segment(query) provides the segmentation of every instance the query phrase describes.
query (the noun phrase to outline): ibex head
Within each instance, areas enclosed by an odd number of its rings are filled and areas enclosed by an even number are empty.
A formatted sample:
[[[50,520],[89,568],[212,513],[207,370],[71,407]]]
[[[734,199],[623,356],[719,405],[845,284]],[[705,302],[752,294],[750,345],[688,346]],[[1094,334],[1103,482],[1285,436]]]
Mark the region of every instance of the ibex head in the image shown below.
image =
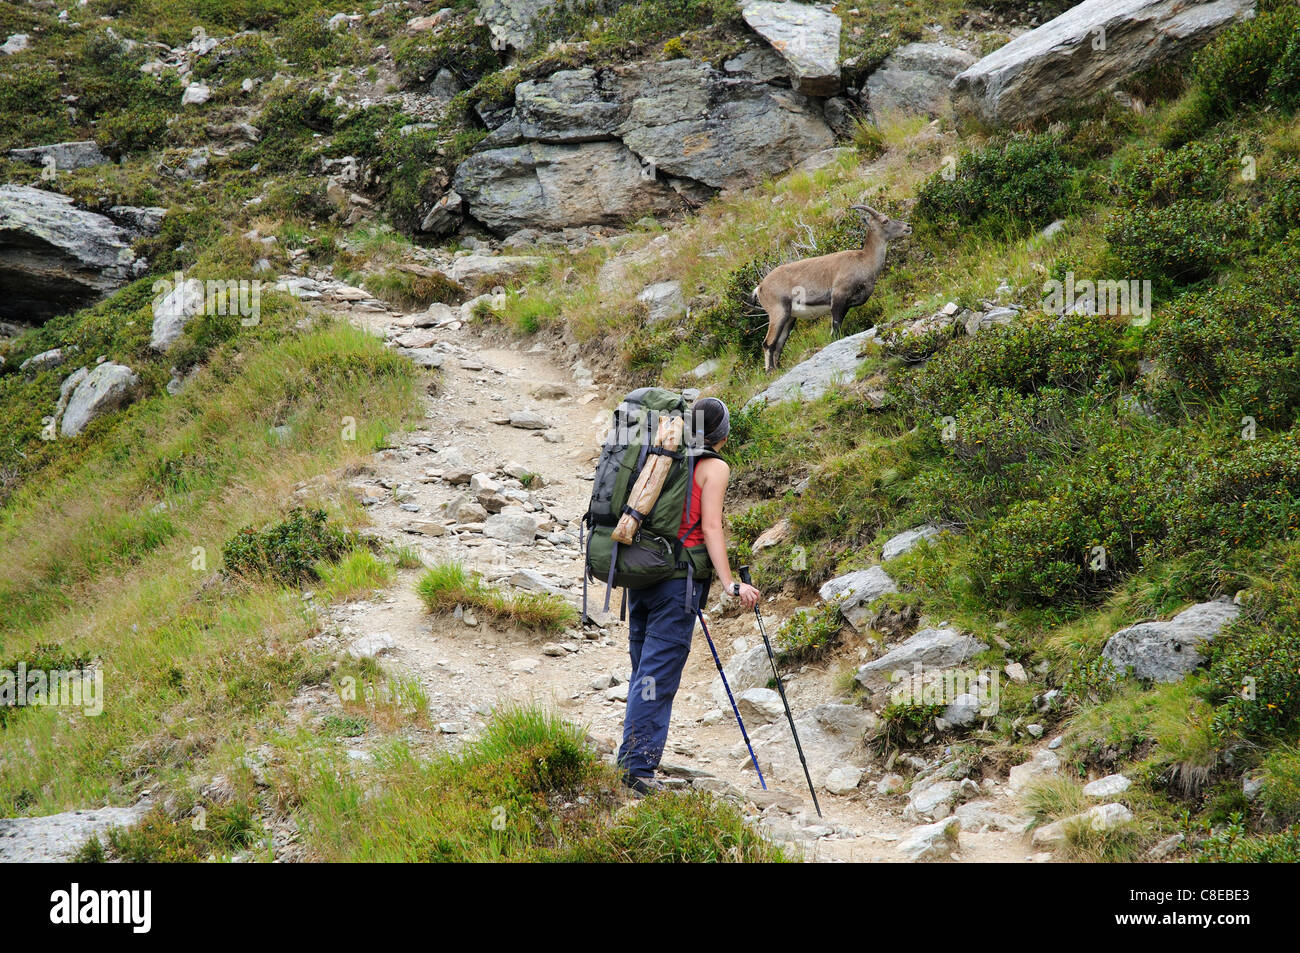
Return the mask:
[[[856,204],[849,207],[865,214],[872,226],[878,226],[885,239],[890,240],[910,235],[912,230],[909,223],[901,220],[893,219],[864,204]]]

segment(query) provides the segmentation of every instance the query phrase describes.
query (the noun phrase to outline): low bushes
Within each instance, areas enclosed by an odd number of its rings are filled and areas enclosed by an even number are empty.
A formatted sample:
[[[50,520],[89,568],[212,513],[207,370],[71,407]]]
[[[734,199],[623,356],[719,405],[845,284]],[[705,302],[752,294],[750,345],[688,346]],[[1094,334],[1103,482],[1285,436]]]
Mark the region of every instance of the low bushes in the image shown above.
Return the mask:
[[[1166,207],[1145,207],[1123,212],[1107,230],[1106,238],[1116,262],[1118,272],[1130,279],[1150,280],[1156,288],[1166,291],[1208,279],[1235,257],[1247,232],[1248,215],[1245,206],[1239,203],[1224,204],[1180,199]]]
[[[320,561],[335,561],[352,549],[356,541],[354,535],[331,523],[323,510],[294,508],[283,521],[259,529],[244,527],[223,546],[224,565],[229,572],[239,575],[269,578],[287,585],[296,585],[319,578],[316,567]]]
[[[577,621],[578,611],[563,598],[547,593],[511,593],[486,585],[478,574],[467,570],[459,563],[445,563],[431,568],[417,584],[417,592],[430,612],[452,611],[458,608],[480,610],[495,620],[540,630],[558,632]]]
[[[784,661],[800,662],[818,658],[837,642],[844,623],[838,605],[833,602],[797,611],[778,629],[775,638],[775,647]]]
[[[1166,311],[1156,331],[1151,353],[1163,372],[1152,388],[1152,396],[1167,414],[1177,413],[1188,403],[1226,402],[1231,413],[1253,416],[1261,427],[1288,426],[1300,404],[1300,356],[1294,344],[1300,339],[1300,236],[1295,236],[1252,263],[1246,277],[1229,286],[1215,288],[1179,299]]]
[[[936,226],[981,226],[992,232],[1004,231],[1022,235],[1065,215],[1074,192],[1072,169],[1062,157],[1058,142],[1049,134],[1015,138],[968,153],[961,158],[952,174],[937,173],[928,180],[919,192],[915,218]]]
[[[1213,725],[1220,735],[1255,741],[1287,737],[1300,717],[1300,557],[1291,557],[1276,578],[1249,590],[1242,617],[1216,637],[1211,647],[1206,697],[1217,705]]]
[[[1026,315],[1022,321],[1006,327],[990,329],[973,339],[961,340],[938,352],[927,364],[904,377],[900,388],[916,410],[934,414],[953,414],[972,396],[1001,389],[1009,393],[1028,394],[1042,387],[1081,391],[1103,383],[1117,383],[1125,376],[1123,336],[1126,319],[1111,320],[1093,315],[1072,314],[1060,317],[1052,315]]]
[[[1300,9],[1291,3],[1279,2],[1250,20],[1244,21],[1216,38],[1195,56],[1192,71],[1208,98],[1208,106],[1213,117],[1226,117],[1238,106],[1267,102],[1292,109],[1300,98]]]

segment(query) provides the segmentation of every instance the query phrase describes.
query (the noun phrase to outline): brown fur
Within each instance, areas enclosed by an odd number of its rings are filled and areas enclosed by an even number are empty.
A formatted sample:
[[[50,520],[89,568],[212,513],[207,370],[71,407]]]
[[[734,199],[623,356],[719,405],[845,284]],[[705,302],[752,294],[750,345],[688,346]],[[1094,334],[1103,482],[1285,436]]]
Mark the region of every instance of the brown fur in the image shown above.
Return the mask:
[[[755,289],[754,298],[769,316],[769,326],[763,347],[765,370],[773,370],[778,366],[781,353],[798,316],[795,312],[807,308],[831,314],[834,335],[838,336],[844,316],[852,308],[862,304],[871,296],[877,278],[884,265],[888,239],[910,235],[909,223],[891,219],[865,205],[854,205],[852,209],[864,212],[869,228],[862,249],[843,251],[784,264],[772,270]]]

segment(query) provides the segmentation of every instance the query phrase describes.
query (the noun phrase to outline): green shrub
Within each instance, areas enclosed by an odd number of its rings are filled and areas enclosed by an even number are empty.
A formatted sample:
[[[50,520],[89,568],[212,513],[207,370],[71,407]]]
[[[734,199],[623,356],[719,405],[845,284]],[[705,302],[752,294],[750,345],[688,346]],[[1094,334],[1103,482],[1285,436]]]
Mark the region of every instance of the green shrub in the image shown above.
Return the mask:
[[[990,601],[1026,605],[1066,604],[1097,596],[1138,566],[1142,547],[1162,539],[1165,532],[1165,488],[1170,484],[1169,461],[1155,459],[1149,447],[1131,440],[1129,445],[1103,445],[1051,487],[1046,498],[1020,502],[982,531],[976,541],[981,567],[981,583]]]
[[[1205,92],[1212,115],[1219,117],[1229,116],[1238,106],[1261,102],[1270,97],[1280,104],[1294,105],[1300,74],[1300,50],[1297,46],[1297,38],[1300,34],[1300,9],[1293,4],[1283,4],[1275,9],[1264,11],[1222,33],[1195,55],[1192,68],[1195,78]]]
[[[815,607],[798,609],[790,617],[777,631],[774,640],[775,648],[783,661],[800,662],[818,658],[835,645],[838,640],[844,624],[838,605],[832,602]]]
[[[767,841],[747,823],[736,808],[702,791],[649,797],[636,805],[607,830],[591,837],[567,852],[564,860],[581,862],[669,863],[782,862],[787,859],[783,850]]]
[[[1078,445],[1074,415],[1084,412],[1075,407],[1066,392],[1054,387],[1045,387],[1026,396],[1006,388],[993,388],[962,405],[954,414],[957,424],[948,445],[952,454],[973,474],[996,476],[1004,473],[1007,469],[1035,458],[1046,459],[1071,455]]]
[[[1240,151],[1225,140],[1191,142],[1177,149],[1154,149],[1144,151],[1127,163],[1116,173],[1114,185],[1117,201],[1126,209],[1155,206],[1167,206],[1178,201],[1211,201],[1223,198],[1234,172],[1239,170],[1238,159]]]
[[[0,685],[8,681],[7,689],[11,691],[16,688],[17,692],[12,699],[0,700],[0,729],[4,728],[10,718],[20,712],[28,700],[24,692],[25,686],[14,682],[21,665],[27,672],[66,673],[87,671],[91,660],[86,654],[69,652],[62,645],[51,643],[36,644],[32,650],[17,657],[8,659],[0,668],[0,673],[7,673],[0,681]],[[51,682],[47,690],[56,695],[59,691],[59,687]]]
[[[1105,233],[1118,272],[1132,279],[1150,280],[1162,292],[1199,282],[1212,276],[1238,254],[1248,219],[1246,207],[1240,203],[1223,204],[1180,199],[1166,207],[1139,207],[1120,213]]]
[[[65,140],[71,132],[67,110],[60,98],[59,72],[53,65],[46,63],[6,63],[0,71],[0,150]]]
[[[196,824],[194,816],[171,817],[162,807],[155,808],[136,826],[128,830],[117,828],[109,830],[107,838],[112,859],[127,863],[155,863],[202,862],[214,858],[226,858],[252,847],[265,839],[266,833],[251,803],[242,801],[232,803],[204,806],[203,824]]]
[[[294,508],[285,520],[259,530],[252,527],[243,528],[223,546],[223,559],[227,571],[240,575],[270,578],[287,585],[296,585],[317,579],[316,563],[323,561],[332,562],[344,556],[355,544],[356,536],[331,523],[323,510]]]
[[[491,35],[486,25],[471,12],[464,11],[434,33],[429,32],[404,35],[393,43],[393,57],[403,84],[409,87],[431,81],[440,69],[447,68],[471,86],[485,75],[496,71],[502,65],[498,54],[493,48]]]
[[[1217,635],[1210,649],[1210,663],[1206,697],[1216,705],[1213,726],[1221,735],[1255,740],[1285,737],[1294,730],[1300,711],[1300,557],[1291,557],[1274,579],[1248,590],[1242,616]]]
[[[1100,384],[1115,384],[1123,379],[1126,354],[1123,338],[1126,320],[1076,314],[1061,316],[1027,314],[1017,324],[989,329],[974,338],[960,339],[902,378],[900,388],[914,409],[933,414],[955,414],[971,396],[1000,389],[1008,393],[1029,394],[1042,387],[1081,391]]]
[[[393,268],[380,273],[367,275],[363,282],[364,287],[379,297],[405,310],[427,309],[433,303],[454,304],[464,300],[468,294],[462,286],[439,272],[428,274],[415,273],[401,268]]]
[[[1260,768],[1262,783],[1259,799],[1261,806],[1271,819],[1286,824],[1293,824],[1300,820],[1300,749],[1294,745],[1282,745],[1268,753]]]
[[[297,64],[312,66],[339,62],[343,57],[344,49],[351,37],[346,30],[331,30],[328,26],[328,14],[324,12],[304,12],[282,25],[280,52],[288,59]]]
[[[466,570],[459,562],[441,563],[429,569],[417,584],[416,591],[430,612],[447,612],[459,609],[477,609],[495,620],[540,630],[558,632],[577,621],[577,610],[563,598],[549,593],[508,592],[486,584],[478,573]]]
[[[1199,852],[1195,858],[1197,862],[1222,863],[1300,863],[1300,827],[1293,827],[1275,834],[1259,836],[1248,835],[1241,814],[1236,814],[1228,825],[1213,834],[1199,845]]]
[[[1269,177],[1267,181],[1268,195],[1263,212],[1263,219],[1266,230],[1275,238],[1280,238],[1293,230],[1300,229],[1300,162],[1292,161],[1282,166],[1277,175]]]
[[[1203,456],[1193,477],[1184,483],[1182,499],[1172,515],[1168,543],[1169,549],[1203,553],[1227,561],[1236,551],[1252,549],[1274,539],[1292,539],[1300,529],[1300,428],[1282,435],[1237,441],[1236,445]]]
[[[167,119],[174,115],[181,93],[179,81],[170,73],[159,79],[143,73],[139,69],[143,56],[140,52],[127,52],[121,42],[105,33],[91,35],[78,62],[79,72],[70,77],[70,82],[77,90],[79,112],[87,119],[101,122],[97,137],[104,145],[122,152],[141,151],[156,148],[168,124]]]
[[[951,179],[946,179],[943,172],[934,174],[919,191],[915,218],[937,226],[984,225],[991,229],[1023,234],[1045,226],[1055,219],[1066,214],[1074,194],[1073,171],[1062,157],[1058,142],[1051,136],[1044,134],[1010,140],[968,153],[961,158]]]
[[[1156,331],[1151,354],[1162,372],[1152,384],[1152,396],[1163,410],[1172,414],[1189,402],[1225,401],[1233,415],[1252,415],[1261,427],[1288,426],[1300,404],[1300,356],[1295,345],[1300,339],[1300,234],[1252,263],[1245,276],[1233,284],[1180,298],[1165,313]]]
[[[258,161],[269,171],[307,171],[315,154],[311,145],[313,133],[330,134],[338,117],[338,110],[330,98],[317,91],[290,90],[273,96],[265,105],[259,123],[262,137],[256,149]]]

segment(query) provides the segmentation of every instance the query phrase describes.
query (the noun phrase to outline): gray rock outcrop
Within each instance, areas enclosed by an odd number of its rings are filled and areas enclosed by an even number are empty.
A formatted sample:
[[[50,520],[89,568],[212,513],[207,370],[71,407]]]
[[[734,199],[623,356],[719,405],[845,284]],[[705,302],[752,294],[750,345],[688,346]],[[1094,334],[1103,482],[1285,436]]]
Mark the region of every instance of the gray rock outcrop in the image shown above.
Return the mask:
[[[911,675],[916,668],[933,669],[951,668],[960,665],[989,647],[959,630],[948,628],[930,628],[918,632],[880,658],[870,661],[859,668],[856,677],[858,683],[872,692],[878,692],[888,687],[895,672]]]
[[[191,277],[174,286],[171,290],[156,301],[153,307],[154,320],[151,333],[150,348],[164,352],[180,337],[191,318],[202,311],[205,303],[205,290],[203,282]]]
[[[1020,36],[961,72],[952,83],[952,93],[959,105],[980,115],[988,123],[1013,124],[1058,112],[1064,107],[1108,90],[1127,77],[1184,54],[1208,41],[1219,30],[1254,14],[1254,0],[1086,0],[1056,18]]]
[[[839,61],[841,22],[837,15],[823,8],[802,3],[755,0],[742,7],[742,15],[748,25],[765,40],[786,62],[792,83],[797,90],[813,95],[833,95],[840,87]]]
[[[942,44],[917,42],[908,44],[892,52],[867,79],[865,105],[877,120],[892,115],[937,115],[951,109],[949,87],[954,78],[976,62],[976,57],[962,50]]]
[[[55,315],[77,310],[122,285],[131,276],[135,257],[130,248],[131,235],[107,217],[77,208],[67,196],[27,186],[0,185],[0,320],[15,320],[30,324],[41,323]]]
[[[101,165],[109,161],[93,140],[85,140],[9,150],[9,157],[14,160],[53,168],[56,172],[69,171]]]
[[[138,377],[129,367],[111,362],[105,362],[95,367],[82,377],[72,391],[63,414],[60,429],[61,434],[66,437],[77,436],[93,420],[126,404],[138,382]]]
[[[153,805],[143,801],[133,807],[110,807],[71,811],[45,816],[0,819],[0,863],[53,863],[70,861],[81,847],[92,837],[102,835],[112,828],[130,828],[140,821]]]
[[[747,410],[762,403],[777,403],[789,400],[811,401],[820,397],[835,384],[852,381],[864,358],[860,353],[865,343],[876,338],[876,328],[870,329],[836,340],[808,359],[798,364],[748,401],[743,408]]]
[[[682,207],[684,198],[701,199],[716,189],[747,186],[785,170],[835,142],[818,102],[800,93],[713,69],[709,64],[689,59],[599,69],[565,70],[518,85],[513,115],[458,167],[451,186],[473,218],[502,235],[522,229],[616,223],[647,214],[660,214]]]
[[[862,632],[869,626],[871,615],[868,609],[869,604],[884,595],[898,592],[896,584],[878,565],[864,570],[855,571],[829,580],[820,587],[819,594],[823,601],[836,603],[845,619],[857,631]]]
[[[1166,621],[1144,622],[1121,630],[1109,638],[1101,654],[1120,675],[1130,671],[1135,677],[1162,682],[1178,682],[1205,661],[1198,648],[1209,641],[1226,625],[1238,616],[1241,608],[1229,602],[1209,602],[1193,605]]]

